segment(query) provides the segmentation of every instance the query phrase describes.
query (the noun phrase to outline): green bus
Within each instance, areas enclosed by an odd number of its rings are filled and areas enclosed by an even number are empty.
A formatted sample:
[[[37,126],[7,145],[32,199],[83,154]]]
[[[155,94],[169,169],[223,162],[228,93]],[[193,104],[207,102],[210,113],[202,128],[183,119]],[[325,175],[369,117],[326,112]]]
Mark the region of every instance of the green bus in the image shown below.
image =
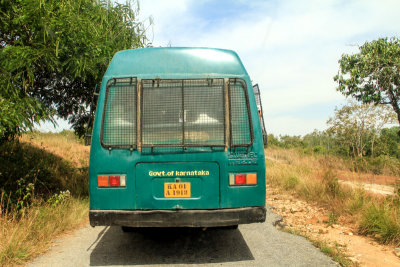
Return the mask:
[[[239,224],[263,222],[266,216],[265,201],[266,195],[264,149],[261,128],[251,81],[238,55],[230,50],[203,48],[169,48],[147,48],[121,51],[115,54],[102,80],[93,128],[90,156],[89,173],[90,206],[89,219],[92,226],[145,227],[235,227]]]

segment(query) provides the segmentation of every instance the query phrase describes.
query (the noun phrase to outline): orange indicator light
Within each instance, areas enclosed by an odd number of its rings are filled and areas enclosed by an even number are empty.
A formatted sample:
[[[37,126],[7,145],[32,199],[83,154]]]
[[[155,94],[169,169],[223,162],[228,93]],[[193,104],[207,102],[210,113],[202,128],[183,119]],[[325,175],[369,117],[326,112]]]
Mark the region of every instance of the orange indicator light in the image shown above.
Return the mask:
[[[108,176],[98,176],[98,187],[108,187],[109,185]]]
[[[252,185],[256,185],[257,183],[257,174],[253,173],[249,173],[251,174],[247,174],[246,177],[246,184]]]

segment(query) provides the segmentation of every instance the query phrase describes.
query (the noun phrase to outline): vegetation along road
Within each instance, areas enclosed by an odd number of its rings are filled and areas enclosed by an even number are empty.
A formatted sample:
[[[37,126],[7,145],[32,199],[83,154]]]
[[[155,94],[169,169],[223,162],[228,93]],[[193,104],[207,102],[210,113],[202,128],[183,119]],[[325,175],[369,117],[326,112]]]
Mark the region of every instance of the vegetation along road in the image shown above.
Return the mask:
[[[338,266],[335,262],[321,252],[303,237],[297,236],[277,230],[273,225],[282,218],[268,210],[268,216],[265,223],[246,225],[240,225],[238,229],[205,229],[163,229],[124,233],[119,227],[86,227],[79,230],[70,236],[57,240],[49,253],[38,258],[28,266],[99,266],[110,265],[114,266],[145,265],[166,265],[185,264],[243,266]]]
[[[91,129],[93,111],[97,109],[93,96],[112,57],[117,51],[153,46],[145,31],[153,24],[150,17],[148,26],[138,20],[139,6],[127,4],[110,5],[109,1],[83,0],[14,1],[5,0],[0,3],[0,266],[26,265],[37,266],[70,266],[190,264],[280,266],[326,266],[339,264],[343,266],[400,266],[400,38],[396,36],[367,41],[355,48],[357,52],[341,55],[337,73],[333,78],[336,83],[336,90],[349,99],[347,103],[337,107],[327,121],[326,130],[316,130],[303,136],[273,135],[273,129],[269,129],[266,163],[267,203],[275,213],[282,215],[283,220],[275,228],[272,224],[280,220],[269,210],[267,222],[261,224],[241,225],[235,230],[220,229],[164,230],[123,233],[119,227],[88,227],[88,181],[89,147],[84,147],[82,136]],[[55,122],[58,117],[68,121],[74,131],[66,131],[56,134],[32,131],[38,122]],[[279,76],[267,81],[271,89],[290,87]],[[308,103],[303,106],[319,114],[319,107],[327,103],[324,99],[316,108]],[[297,102],[292,108],[292,117],[299,107]],[[304,238],[287,232],[307,237],[316,247]],[[350,40],[361,40],[349,35]],[[385,30],[375,36],[389,33]],[[321,88],[329,86],[321,82]],[[284,100],[282,106],[290,106]],[[313,95],[305,91],[304,96]],[[337,264],[322,252],[333,258]]]

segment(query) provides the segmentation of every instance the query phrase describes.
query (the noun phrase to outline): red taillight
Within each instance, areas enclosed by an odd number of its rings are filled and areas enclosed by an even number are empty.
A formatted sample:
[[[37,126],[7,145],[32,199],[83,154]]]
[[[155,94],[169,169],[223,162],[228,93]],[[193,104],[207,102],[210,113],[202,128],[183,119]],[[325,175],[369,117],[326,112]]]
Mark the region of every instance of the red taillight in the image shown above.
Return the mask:
[[[242,185],[246,183],[246,175],[244,174],[236,174],[235,177],[235,184],[238,185]]]
[[[116,187],[120,186],[120,176],[109,176],[109,183],[111,187]]]
[[[111,176],[103,175],[99,175],[98,178],[98,187],[126,187],[126,175],[109,175]]]

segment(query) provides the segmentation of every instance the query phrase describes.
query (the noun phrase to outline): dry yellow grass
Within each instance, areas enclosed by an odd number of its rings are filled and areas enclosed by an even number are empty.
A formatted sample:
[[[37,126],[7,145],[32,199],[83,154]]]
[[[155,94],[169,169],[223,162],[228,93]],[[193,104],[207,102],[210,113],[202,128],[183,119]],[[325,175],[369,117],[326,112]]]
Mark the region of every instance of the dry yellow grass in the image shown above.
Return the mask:
[[[353,170],[352,163],[345,160],[341,158],[329,155],[313,154],[306,154],[297,149],[284,149],[276,147],[266,149],[266,158],[269,160],[287,164],[291,165],[302,166],[306,167],[310,169],[316,169],[318,170],[326,168],[333,168],[341,170]]]
[[[56,206],[45,203],[34,205],[25,209],[22,213],[16,212],[5,213],[0,215],[0,266],[6,266],[15,265],[24,263],[31,259],[35,256],[46,251],[53,240],[61,234],[77,228],[86,222],[88,217],[88,200],[72,198]]]
[[[28,196],[25,190],[20,198],[28,197],[22,201],[23,205],[10,205],[10,199],[0,192],[0,266],[7,266],[24,264],[37,255],[46,251],[54,239],[67,231],[73,230],[86,223],[88,219],[87,176],[87,171],[89,159],[89,147],[85,147],[69,130],[58,134],[30,133],[20,137],[21,146],[8,146],[1,148],[4,150],[12,148],[15,153],[24,157],[14,157],[22,162],[16,162],[20,168],[32,168],[37,171],[46,173],[52,177],[48,182],[56,182],[66,190],[75,191],[75,196],[69,194],[69,191],[59,192],[49,192],[53,195],[49,200],[43,199],[34,194]],[[6,152],[1,155],[6,158],[10,153]],[[11,192],[11,196],[16,196],[15,192]],[[34,159],[38,157],[44,157],[38,160]],[[16,168],[10,164],[9,168]],[[21,169],[23,174],[26,169]],[[23,164],[27,162],[31,164]]]
[[[79,168],[83,167],[88,166],[89,160],[90,146],[84,146],[81,140],[78,140],[74,133],[70,131],[65,131],[58,134],[48,133],[43,133],[35,132],[27,134],[21,136],[20,141],[23,142],[28,143],[38,148],[43,149],[72,163],[74,167]]]
[[[333,156],[309,155],[305,155],[298,151],[289,149],[275,148],[270,148],[266,150],[266,178],[269,185],[292,193],[305,200],[315,202],[327,208],[331,211],[332,217],[339,218],[348,223],[352,223],[359,228],[359,233],[370,234],[384,243],[400,244],[400,200],[398,195],[394,196],[386,197],[368,194],[361,189],[354,189],[340,185],[338,181],[337,170],[343,170],[347,169],[348,165],[344,160]]]

